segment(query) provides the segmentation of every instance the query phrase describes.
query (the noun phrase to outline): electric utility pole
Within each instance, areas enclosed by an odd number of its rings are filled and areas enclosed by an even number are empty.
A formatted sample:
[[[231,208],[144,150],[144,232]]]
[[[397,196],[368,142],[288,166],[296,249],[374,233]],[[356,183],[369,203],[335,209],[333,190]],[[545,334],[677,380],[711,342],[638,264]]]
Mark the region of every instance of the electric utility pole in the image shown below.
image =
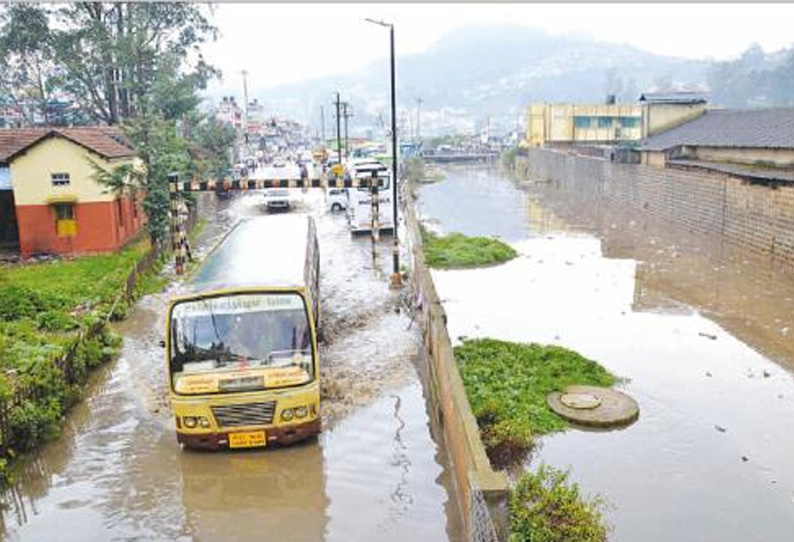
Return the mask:
[[[416,141],[418,142],[421,138],[420,126],[421,112],[421,105],[424,101],[421,97],[417,97],[416,100],[417,106],[416,129]]]
[[[336,110],[336,133],[337,153],[338,163],[341,164],[342,162],[341,149],[341,115],[340,110],[341,104],[340,95],[338,91],[336,93],[336,99],[334,103]]]
[[[344,120],[344,128],[345,150],[345,159],[349,158],[349,148],[348,125],[348,121],[349,117],[353,116],[349,109],[349,102],[341,102],[342,110],[342,116]]]
[[[244,139],[247,144],[248,141],[248,123],[249,119],[248,114],[248,100],[247,77],[248,73],[247,70],[242,70],[243,81],[244,99],[244,105],[243,112],[244,118],[243,127],[244,135]]]

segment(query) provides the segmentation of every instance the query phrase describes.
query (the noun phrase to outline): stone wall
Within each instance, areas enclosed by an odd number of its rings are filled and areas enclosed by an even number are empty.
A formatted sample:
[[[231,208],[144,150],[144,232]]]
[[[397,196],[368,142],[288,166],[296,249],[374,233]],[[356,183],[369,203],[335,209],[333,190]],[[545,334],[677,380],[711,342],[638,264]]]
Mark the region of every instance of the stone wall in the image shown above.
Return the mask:
[[[768,255],[790,267],[794,267],[794,185],[775,186],[756,184],[728,175],[697,170],[684,170],[612,163],[602,159],[579,156],[546,149],[526,149],[517,157],[516,166],[519,177],[528,180],[562,183],[571,197],[596,206],[615,205],[685,228],[694,233],[723,237],[725,241],[748,249],[762,255]]]
[[[424,259],[419,224],[415,210],[415,203],[409,196],[404,202],[405,224],[409,241],[412,273],[411,288],[418,319],[423,326],[425,343],[429,361],[429,401],[442,428],[447,452],[451,462],[453,479],[461,514],[464,540],[492,540],[489,530],[492,524],[497,540],[506,540],[508,535],[508,513],[509,483],[505,474],[493,470],[481,440],[478,426],[468,401],[460,374],[454,358],[452,343],[446,326],[447,317]]]

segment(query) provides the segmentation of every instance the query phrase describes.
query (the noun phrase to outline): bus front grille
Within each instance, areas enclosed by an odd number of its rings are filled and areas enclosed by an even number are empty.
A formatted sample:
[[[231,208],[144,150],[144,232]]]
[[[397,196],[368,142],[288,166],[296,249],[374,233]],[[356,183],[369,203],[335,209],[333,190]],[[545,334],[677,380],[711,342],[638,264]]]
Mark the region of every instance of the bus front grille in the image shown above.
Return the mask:
[[[272,423],[274,417],[276,401],[222,406],[212,406],[211,409],[219,427],[234,427],[256,425],[267,425]]]

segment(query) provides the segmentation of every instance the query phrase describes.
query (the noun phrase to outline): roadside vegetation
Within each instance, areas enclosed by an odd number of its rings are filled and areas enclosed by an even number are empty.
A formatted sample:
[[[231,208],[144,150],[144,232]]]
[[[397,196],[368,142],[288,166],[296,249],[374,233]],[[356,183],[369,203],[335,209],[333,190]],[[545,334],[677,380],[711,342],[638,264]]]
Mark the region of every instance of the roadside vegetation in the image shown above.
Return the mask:
[[[542,463],[536,472],[526,472],[519,479],[511,495],[509,505],[510,529],[509,542],[606,542],[609,530],[603,514],[607,504],[603,498],[598,496],[590,498],[583,496],[577,484],[569,481],[569,474]]]
[[[541,345],[533,343],[515,343],[491,339],[475,339],[465,341],[454,349],[455,360],[459,367],[466,392],[490,461],[497,468],[510,468],[526,457],[536,437],[566,429],[568,423],[547,407],[546,398],[548,394],[576,384],[606,386],[613,385],[616,379],[599,364],[563,347]],[[602,497],[585,498],[575,483],[569,481],[568,473],[542,464],[535,472],[523,472],[518,478],[510,496],[510,542],[603,542],[607,540],[608,528],[603,516],[606,503]]]
[[[453,233],[446,235],[438,235],[421,226],[421,232],[425,257],[428,266],[439,269],[456,269],[480,267],[502,263],[513,259],[517,254],[513,248],[499,240],[486,237],[469,237],[459,233]]]
[[[80,397],[82,386],[92,369],[111,359],[120,350],[121,338],[110,330],[107,321],[124,318],[127,307],[123,294],[126,280],[135,263],[149,250],[148,240],[143,240],[113,254],[90,256],[69,260],[57,260],[24,265],[0,266],[0,403],[6,417],[2,431],[4,457],[0,458],[0,480],[7,478],[7,459],[35,448],[42,443],[58,435],[62,418],[71,404]]]
[[[455,359],[460,369],[465,389],[491,462],[498,468],[509,465],[524,457],[531,447],[535,437],[567,429],[567,423],[547,406],[546,398],[549,393],[562,390],[569,385],[588,385],[609,386],[615,383],[615,378],[597,363],[563,347],[509,342],[491,339],[476,339],[465,341],[454,349]]]
[[[502,153],[501,157],[501,162],[503,166],[507,169],[511,170],[515,168],[516,159],[518,151],[518,146],[514,146],[507,150]]]

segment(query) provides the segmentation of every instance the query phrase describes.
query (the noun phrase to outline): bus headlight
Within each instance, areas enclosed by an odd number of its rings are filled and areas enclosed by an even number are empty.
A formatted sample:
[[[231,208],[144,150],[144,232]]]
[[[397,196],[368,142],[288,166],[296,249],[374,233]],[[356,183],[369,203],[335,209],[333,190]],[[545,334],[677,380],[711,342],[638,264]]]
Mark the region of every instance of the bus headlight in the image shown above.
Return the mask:
[[[193,429],[199,427],[206,429],[210,427],[210,422],[206,417],[200,416],[186,416],[182,418],[182,422],[185,427],[189,429]]]
[[[293,417],[294,413],[292,409],[286,409],[281,412],[281,417],[282,421],[290,421]]]
[[[294,408],[294,413],[297,418],[304,418],[307,416],[308,412],[306,406],[302,406],[295,409]]]

